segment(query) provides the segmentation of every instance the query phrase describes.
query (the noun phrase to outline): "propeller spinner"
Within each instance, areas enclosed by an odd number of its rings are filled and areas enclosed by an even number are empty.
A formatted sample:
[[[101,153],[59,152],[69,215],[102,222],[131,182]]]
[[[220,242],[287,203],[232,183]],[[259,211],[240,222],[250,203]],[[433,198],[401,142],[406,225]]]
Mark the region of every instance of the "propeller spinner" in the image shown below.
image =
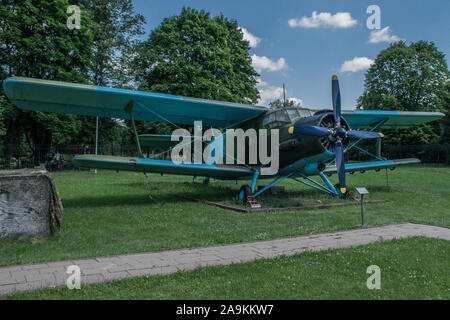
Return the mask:
[[[347,138],[352,139],[365,139],[382,138],[384,134],[375,132],[352,130],[347,130],[345,126],[341,125],[341,99],[339,85],[337,75],[332,75],[332,92],[333,118],[334,122],[332,128],[328,128],[320,126],[297,125],[289,127],[289,133],[294,134],[310,136],[324,137],[327,136],[334,145],[334,149],[337,171],[339,182],[339,190],[342,194],[346,194],[347,191],[345,181],[345,170],[343,140]]]

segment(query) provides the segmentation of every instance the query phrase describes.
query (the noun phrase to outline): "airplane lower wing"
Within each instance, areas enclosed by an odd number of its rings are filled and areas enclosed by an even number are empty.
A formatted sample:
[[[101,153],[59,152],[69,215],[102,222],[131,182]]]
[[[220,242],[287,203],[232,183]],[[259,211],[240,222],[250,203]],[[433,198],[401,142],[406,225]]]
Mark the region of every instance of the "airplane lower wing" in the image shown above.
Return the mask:
[[[374,161],[355,163],[345,163],[345,172],[353,173],[354,172],[359,171],[374,170],[378,170],[384,168],[394,168],[399,165],[404,165],[409,164],[420,163],[420,160],[415,158],[408,158],[404,159],[388,160],[378,161]],[[337,172],[336,167],[334,166],[330,166],[325,169],[322,173],[329,174],[333,174]]]
[[[210,126],[218,128],[236,128],[241,126],[246,122],[257,117],[266,111],[266,107],[243,104],[187,97],[150,92],[120,89],[73,83],[18,77],[12,77],[3,81],[3,87],[8,98],[21,109],[39,111],[116,118],[131,119],[125,108],[132,100],[134,120],[143,120],[192,125],[195,120],[201,120],[204,126]]]
[[[240,166],[205,164],[176,164],[170,160],[162,160],[145,158],[125,157],[94,155],[77,155],[72,159],[72,163],[78,167],[133,171],[155,173],[162,173],[182,175],[197,176],[212,177],[222,179],[237,179],[254,175],[254,170]]]
[[[445,114],[438,112],[416,112],[394,111],[364,110],[355,110],[353,111],[343,111],[342,116],[347,122],[352,129],[369,129],[383,121],[385,122],[379,128],[388,129],[402,129],[413,128],[419,125],[442,118]]]

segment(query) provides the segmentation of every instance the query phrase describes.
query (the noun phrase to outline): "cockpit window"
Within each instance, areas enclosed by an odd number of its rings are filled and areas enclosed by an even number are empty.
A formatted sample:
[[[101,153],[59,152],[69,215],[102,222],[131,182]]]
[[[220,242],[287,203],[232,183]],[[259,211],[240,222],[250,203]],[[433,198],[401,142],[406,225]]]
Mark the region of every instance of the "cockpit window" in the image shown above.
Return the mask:
[[[276,116],[275,116],[277,121],[287,122],[291,121],[290,120],[286,111],[287,110],[279,110],[275,112]]]
[[[303,118],[304,117],[308,117],[313,115],[313,112],[311,110],[303,109],[298,109],[299,112],[301,117]]]
[[[266,127],[271,129],[274,128],[278,128],[290,123],[290,120],[285,109],[277,109],[279,110],[270,111],[264,118],[262,123],[263,127]]]
[[[286,108],[284,109],[278,109],[270,111],[264,118],[262,122],[263,127],[270,128],[270,129],[275,128],[279,128],[283,126],[294,122],[304,117],[308,117],[314,114],[310,110],[301,108]]]
[[[300,117],[299,113],[297,109],[288,109],[287,112],[291,121],[292,122],[293,122],[299,119]]]

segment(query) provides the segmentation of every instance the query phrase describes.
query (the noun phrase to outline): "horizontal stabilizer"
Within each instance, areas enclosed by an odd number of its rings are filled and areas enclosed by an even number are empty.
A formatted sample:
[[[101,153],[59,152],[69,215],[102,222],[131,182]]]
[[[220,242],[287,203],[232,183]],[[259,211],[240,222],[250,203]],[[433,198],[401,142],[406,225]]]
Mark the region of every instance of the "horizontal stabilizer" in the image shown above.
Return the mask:
[[[183,138],[188,138],[193,139],[193,137],[189,136],[178,136],[179,140],[172,141],[171,139],[171,135],[146,134],[143,134],[138,136],[140,145],[143,147],[172,147],[178,144],[182,139]]]

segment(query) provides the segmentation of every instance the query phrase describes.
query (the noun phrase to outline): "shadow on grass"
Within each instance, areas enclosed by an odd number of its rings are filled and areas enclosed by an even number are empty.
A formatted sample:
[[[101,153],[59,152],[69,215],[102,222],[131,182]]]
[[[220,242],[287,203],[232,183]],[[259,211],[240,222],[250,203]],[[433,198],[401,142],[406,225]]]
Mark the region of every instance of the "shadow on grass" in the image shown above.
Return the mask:
[[[157,207],[166,204],[164,203],[182,202],[181,200],[176,198],[165,195],[159,195],[153,199],[155,200],[150,199],[148,195],[138,194],[123,194],[121,195],[95,195],[87,197],[80,197],[67,199],[63,199],[63,208],[83,208],[119,206],[153,206]]]
[[[64,208],[79,208],[94,207],[117,206],[153,206],[158,207],[165,204],[183,203],[190,201],[185,198],[194,199],[210,200],[220,198],[228,199],[235,197],[235,191],[219,186],[214,186],[198,185],[190,190],[179,190],[179,186],[187,186],[183,183],[178,183],[172,188],[163,183],[155,183],[159,186],[150,187],[149,193],[142,194],[142,192],[133,194],[131,190],[125,194],[123,193],[119,195],[113,194],[108,195],[104,194],[93,194],[90,196],[85,196],[66,198],[62,199]],[[126,185],[141,190],[147,190],[146,187],[138,183],[121,184],[121,186]],[[150,199],[149,194],[154,198]],[[118,184],[116,187],[121,188]],[[173,191],[170,189],[176,189]]]
[[[139,182],[119,182],[112,185],[111,188],[126,189],[126,193],[118,194],[91,193],[92,195],[75,196],[63,199],[63,204],[65,208],[109,207],[114,206],[144,206],[156,208],[169,204],[174,204],[185,203],[195,199],[205,201],[222,202],[230,204],[238,204],[237,198],[238,190],[235,185],[224,185],[216,182],[206,185],[200,182],[174,182],[154,181],[150,180],[148,187],[145,181]],[[258,197],[259,201],[265,205],[269,206],[273,206],[281,200],[298,198],[299,201],[310,200],[320,200],[326,203],[338,200],[335,196],[328,195],[312,189],[299,189],[286,187],[288,188],[284,193],[278,194],[273,194],[267,191]],[[377,192],[388,192],[393,190],[390,187],[384,186],[371,186],[370,191],[374,193]],[[150,199],[149,194],[154,198]],[[136,189],[136,193],[132,192]]]

